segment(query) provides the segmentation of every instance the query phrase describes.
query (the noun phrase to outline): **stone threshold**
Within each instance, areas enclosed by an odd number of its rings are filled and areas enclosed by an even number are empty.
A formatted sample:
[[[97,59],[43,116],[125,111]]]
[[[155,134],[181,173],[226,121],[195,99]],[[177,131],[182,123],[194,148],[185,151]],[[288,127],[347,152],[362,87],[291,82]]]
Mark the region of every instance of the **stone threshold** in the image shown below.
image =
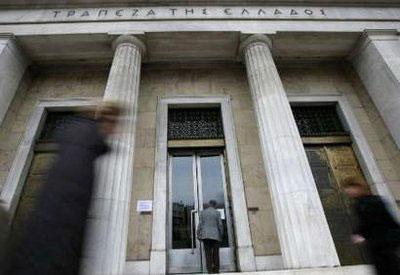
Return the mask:
[[[221,275],[235,275],[239,274],[248,275],[316,275],[320,274],[329,275],[373,275],[375,274],[373,266],[367,265],[358,265],[356,266],[335,267],[323,268],[300,269],[284,270],[267,271],[247,272],[221,273]]]

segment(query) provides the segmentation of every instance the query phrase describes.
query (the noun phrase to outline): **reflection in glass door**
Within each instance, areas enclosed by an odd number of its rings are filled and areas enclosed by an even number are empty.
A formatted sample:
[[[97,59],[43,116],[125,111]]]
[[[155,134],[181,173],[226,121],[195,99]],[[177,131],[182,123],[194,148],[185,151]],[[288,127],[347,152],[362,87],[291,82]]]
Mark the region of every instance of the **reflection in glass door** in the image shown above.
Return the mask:
[[[169,273],[197,273],[206,271],[204,253],[202,245],[197,239],[195,234],[198,223],[198,216],[199,212],[206,208],[209,201],[213,199],[217,202],[217,208],[221,213],[223,219],[224,229],[224,234],[220,252],[221,271],[235,271],[235,266],[234,261],[233,236],[229,203],[227,195],[223,157],[221,152],[177,152],[170,154],[169,163],[169,176],[170,186],[169,193],[170,197],[169,216],[170,225],[169,228]]]

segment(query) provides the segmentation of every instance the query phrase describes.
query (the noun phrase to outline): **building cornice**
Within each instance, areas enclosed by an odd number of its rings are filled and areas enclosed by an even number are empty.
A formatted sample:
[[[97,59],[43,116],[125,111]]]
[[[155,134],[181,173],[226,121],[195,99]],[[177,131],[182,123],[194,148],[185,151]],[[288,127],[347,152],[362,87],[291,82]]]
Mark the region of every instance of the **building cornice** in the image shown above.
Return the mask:
[[[105,7],[112,7],[133,6],[142,7],[146,6],[150,7],[163,6],[197,6],[201,5],[214,6],[253,6],[262,5],[266,6],[270,5],[289,6],[314,5],[323,6],[334,6],[338,7],[343,6],[357,6],[364,7],[368,6],[375,7],[400,7],[400,1],[396,0],[288,0],[284,1],[274,0],[193,0],[189,1],[181,0],[122,0],[67,0],[62,2],[55,0],[32,0],[28,1],[24,0],[2,0],[0,3],[0,10],[15,9],[32,9],[55,8],[82,8]]]
[[[178,6],[170,7],[166,6],[152,7],[147,7],[125,6],[126,7],[96,8],[81,8],[46,9],[38,10],[33,9],[17,10],[0,10],[0,25],[39,23],[61,23],[84,22],[127,21],[146,21],[169,20],[223,20],[227,19],[232,20],[291,20],[332,21],[396,22],[400,22],[400,7],[396,8],[380,7],[382,8],[352,7],[290,6]]]

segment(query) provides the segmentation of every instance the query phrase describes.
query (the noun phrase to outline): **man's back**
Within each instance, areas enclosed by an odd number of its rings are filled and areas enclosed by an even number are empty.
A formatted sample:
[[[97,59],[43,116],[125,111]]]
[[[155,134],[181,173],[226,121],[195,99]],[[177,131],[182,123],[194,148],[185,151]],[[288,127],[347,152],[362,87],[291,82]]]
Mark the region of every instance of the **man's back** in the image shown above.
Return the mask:
[[[220,241],[222,240],[223,230],[222,222],[221,217],[219,211],[212,207],[209,207],[206,209],[200,212],[200,218],[198,230],[198,237],[201,239],[210,239]]]

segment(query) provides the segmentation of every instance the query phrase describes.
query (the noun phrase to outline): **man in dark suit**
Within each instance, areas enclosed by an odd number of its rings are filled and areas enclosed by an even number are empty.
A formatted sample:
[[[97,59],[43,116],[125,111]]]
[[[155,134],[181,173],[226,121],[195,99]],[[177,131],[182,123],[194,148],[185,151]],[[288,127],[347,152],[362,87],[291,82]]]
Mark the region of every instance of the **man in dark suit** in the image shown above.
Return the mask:
[[[9,220],[9,216],[6,210],[5,210],[1,204],[1,200],[0,202],[0,275],[4,274],[5,259],[4,259],[6,251],[6,245],[8,236],[9,224],[8,226]]]
[[[219,247],[222,240],[223,232],[223,228],[221,216],[219,212],[216,208],[217,204],[215,200],[210,200],[209,207],[202,211],[201,210],[197,234],[198,238],[203,242],[205,251],[207,269],[208,273],[219,273]]]
[[[397,251],[400,245],[400,226],[388,210],[383,200],[378,196],[372,195],[366,185],[359,182],[354,178],[347,178],[343,185],[345,192],[350,198],[354,199],[354,209],[358,219],[358,226],[355,230],[352,236],[353,243],[357,244],[366,243],[372,261],[376,269],[378,275],[391,275],[400,274],[399,262]]]

